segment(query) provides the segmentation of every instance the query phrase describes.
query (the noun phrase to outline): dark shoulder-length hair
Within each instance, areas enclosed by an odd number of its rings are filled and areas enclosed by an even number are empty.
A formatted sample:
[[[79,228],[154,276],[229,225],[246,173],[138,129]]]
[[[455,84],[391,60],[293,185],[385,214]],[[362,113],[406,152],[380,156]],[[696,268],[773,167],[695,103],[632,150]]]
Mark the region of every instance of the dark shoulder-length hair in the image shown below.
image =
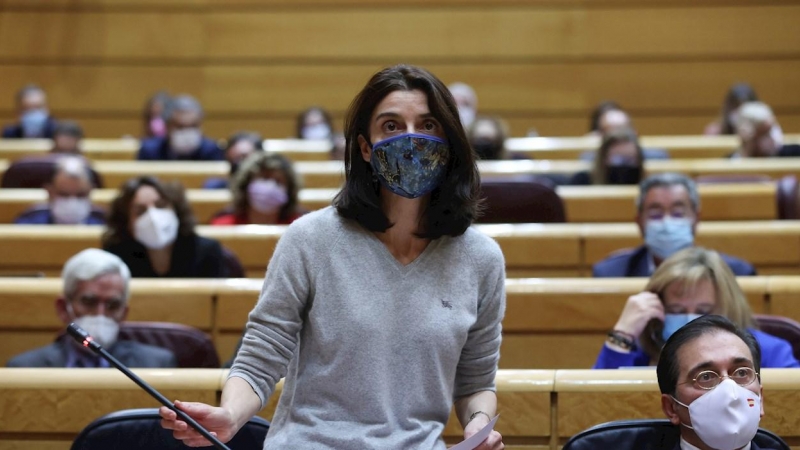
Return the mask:
[[[129,229],[130,219],[129,215],[131,203],[140,187],[145,186],[152,186],[162,198],[166,200],[173,208],[179,220],[178,236],[191,236],[195,234],[194,228],[196,223],[196,219],[186,198],[184,190],[181,184],[177,182],[163,183],[155,177],[149,175],[130,179],[122,185],[118,194],[114,199],[111,204],[107,222],[107,227],[102,237],[102,243],[104,247],[128,240],[133,239]]]
[[[279,221],[289,221],[291,217],[298,213],[298,192],[301,186],[301,181],[295,170],[291,161],[283,155],[272,153],[258,152],[249,156],[240,164],[239,168],[232,178],[230,185],[233,201],[234,213],[238,215],[246,215],[249,205],[247,191],[250,183],[266,170],[275,170],[281,172],[286,179],[286,189],[288,200],[286,204],[281,207],[279,214]]]
[[[622,143],[632,143],[635,145],[637,154],[637,166],[642,172],[644,165],[644,155],[638,139],[638,134],[631,128],[623,127],[611,131],[604,137],[595,157],[592,175],[592,180],[593,184],[608,184],[607,178],[608,168],[606,161],[609,151],[616,145]]]
[[[435,239],[444,235],[458,236],[464,233],[480,212],[480,179],[474,156],[459,118],[455,102],[446,86],[437,78],[425,69],[409,65],[397,65],[385,69],[374,75],[350,105],[345,120],[345,164],[346,180],[344,186],[334,199],[333,203],[340,215],[356,221],[370,231],[384,232],[393,225],[381,209],[380,187],[369,163],[363,160],[358,140],[362,135],[369,143],[373,142],[369,134],[371,117],[378,104],[391,92],[419,90],[426,95],[430,112],[441,124],[450,147],[450,156],[444,180],[432,193],[417,233],[418,237]]]

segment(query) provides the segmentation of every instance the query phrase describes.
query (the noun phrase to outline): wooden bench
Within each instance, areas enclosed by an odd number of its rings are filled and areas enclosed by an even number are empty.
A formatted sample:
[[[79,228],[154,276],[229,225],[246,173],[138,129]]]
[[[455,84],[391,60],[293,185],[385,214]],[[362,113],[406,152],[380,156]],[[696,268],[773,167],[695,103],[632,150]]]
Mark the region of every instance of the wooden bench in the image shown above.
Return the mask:
[[[774,220],[778,218],[777,205],[777,185],[773,182],[759,183],[712,184],[699,186],[702,206],[702,216],[705,221],[738,220]],[[605,222],[631,222],[636,212],[634,202],[639,193],[636,186],[561,186],[556,189],[564,202],[568,221],[574,223]],[[0,223],[12,223],[15,218],[32,205],[48,201],[46,191],[39,189],[0,189]],[[227,190],[213,190],[189,189],[187,196],[200,223],[208,223],[213,216],[231,203],[231,193]],[[339,189],[321,189],[302,189],[298,194],[300,205],[309,210],[316,210],[329,205]],[[92,203],[106,209],[119,191],[115,189],[97,189],[92,192]]]
[[[647,280],[642,278],[616,279],[506,279],[507,310],[504,322],[504,336],[500,366],[508,369],[553,368],[587,368],[592,366],[608,329],[613,327],[628,297],[643,290]],[[131,286],[131,307],[130,320],[178,322],[199,328],[211,334],[220,357],[224,361],[231,357],[241,335],[249,313],[256,303],[263,283],[261,279],[198,280],[190,279],[133,279]],[[50,343],[63,328],[53,309],[53,301],[62,293],[62,282],[56,278],[0,278],[0,340],[5,343],[0,349],[0,365],[16,354]],[[800,321],[800,277],[740,277],[739,281],[754,313],[781,315]]]
[[[654,369],[584,371],[564,370],[500,370],[496,378],[499,419],[496,428],[503,436],[507,448],[521,450],[558,450],[569,437],[589,427],[606,421],[637,418],[664,418]],[[0,448],[24,448],[28,450],[67,450],[75,436],[94,419],[117,410],[140,407],[155,407],[159,404],[114,369],[0,369],[0,395],[4,400],[0,413]],[[800,397],[797,369],[762,369],[766,414],[760,425],[778,434],[795,448],[800,447],[800,417],[795,406]],[[134,371],[171,399],[217,403],[229,371],[216,369],[191,369],[169,370],[140,369]],[[449,444],[462,440],[463,431],[452,413],[443,435]],[[282,386],[279,382],[275,392],[259,415],[268,419],[272,417]]]
[[[592,265],[615,251],[640,245],[642,240],[634,223],[615,224],[516,224],[478,225],[477,228],[497,241],[504,251],[508,277],[553,276],[590,276]],[[746,260],[754,264],[761,274],[794,274],[800,272],[800,221],[732,221],[728,222],[702,222],[698,230],[697,243]],[[102,227],[53,225],[47,226],[0,225],[0,244],[6,253],[0,262],[0,274],[42,272],[48,275],[59,274],[64,262],[72,255],[85,248],[99,246]],[[218,240],[237,254],[249,276],[262,276],[277,241],[284,231],[285,226],[197,226],[198,234]]]

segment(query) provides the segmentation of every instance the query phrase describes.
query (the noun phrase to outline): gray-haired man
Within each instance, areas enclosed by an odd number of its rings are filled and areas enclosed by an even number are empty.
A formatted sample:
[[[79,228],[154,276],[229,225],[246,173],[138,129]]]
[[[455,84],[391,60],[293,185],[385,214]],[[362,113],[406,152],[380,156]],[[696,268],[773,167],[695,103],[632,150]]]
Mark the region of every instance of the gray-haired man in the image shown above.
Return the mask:
[[[177,361],[172,351],[131,341],[118,340],[119,324],[126,319],[129,308],[128,304],[130,271],[123,261],[113,254],[97,249],[87,249],[70,258],[64,266],[62,277],[64,285],[63,294],[55,302],[56,313],[64,325],[74,322],[90,333],[92,337],[124,364],[131,367],[165,368],[177,366]],[[84,348],[68,337],[64,337],[51,344],[16,356],[7,363],[7,367],[109,367],[108,363]]]

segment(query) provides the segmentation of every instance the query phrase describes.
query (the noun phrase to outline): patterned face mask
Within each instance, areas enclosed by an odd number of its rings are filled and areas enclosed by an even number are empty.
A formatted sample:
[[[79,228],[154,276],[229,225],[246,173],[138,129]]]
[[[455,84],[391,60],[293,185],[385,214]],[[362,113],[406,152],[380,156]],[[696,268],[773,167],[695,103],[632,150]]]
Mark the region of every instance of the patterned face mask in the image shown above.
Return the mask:
[[[392,137],[378,142],[374,144],[370,163],[380,182],[388,189],[398,195],[408,198],[418,198],[430,192],[438,187],[444,177],[450,154],[449,145],[442,139],[429,135],[409,133]]]

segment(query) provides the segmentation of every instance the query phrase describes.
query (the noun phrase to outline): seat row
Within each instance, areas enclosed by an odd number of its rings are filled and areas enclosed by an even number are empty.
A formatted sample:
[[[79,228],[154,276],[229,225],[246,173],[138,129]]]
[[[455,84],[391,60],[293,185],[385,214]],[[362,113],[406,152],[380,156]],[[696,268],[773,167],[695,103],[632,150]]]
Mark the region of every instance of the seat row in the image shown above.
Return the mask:
[[[614,420],[642,418],[663,418],[655,371],[651,369],[594,371],[584,370],[500,370],[496,378],[500,419],[496,425],[509,449],[557,450],[571,436],[598,423]],[[156,402],[120,373],[110,369],[0,369],[0,395],[5,405],[0,411],[0,448],[24,448],[28,450],[44,450],[67,449],[77,433],[97,417],[121,409],[158,406]],[[800,446],[800,413],[796,407],[800,394],[800,380],[797,369],[762,369],[766,413],[760,425],[779,435],[792,446]],[[208,369],[150,370],[134,371],[171,399],[216,403],[227,375],[226,370]],[[450,444],[459,441],[463,431],[452,413],[443,436]],[[259,415],[268,419],[272,417],[279,396],[274,394]]]
[[[784,218],[784,203],[797,202],[797,183],[773,182],[706,184],[699,185],[703,219],[707,221],[748,220],[772,220]],[[639,193],[636,186],[560,186],[555,190],[563,202],[567,221],[577,223],[610,222],[630,222],[635,214],[634,201]],[[0,223],[10,223],[33,204],[47,202],[47,192],[41,189],[2,189],[0,193]],[[200,223],[208,223],[213,216],[231,204],[231,193],[227,190],[192,189],[187,191],[187,197]],[[302,189],[298,195],[301,206],[308,210],[317,210],[330,204],[338,189]],[[118,191],[114,189],[97,189],[92,191],[91,197],[93,204],[107,209]]]
[[[606,332],[614,326],[628,297],[642,291],[647,279],[506,279],[507,309],[503,324],[504,332],[500,368],[526,369],[535,368],[588,368],[592,366],[605,339]],[[127,320],[181,323],[210,333],[221,360],[225,361],[231,357],[245,325],[248,314],[256,303],[262,284],[261,279],[132,279],[131,285],[130,313]],[[0,278],[0,364],[24,351],[50,343],[64,329],[53,308],[54,299],[60,295],[63,283],[58,279]],[[739,277],[738,281],[743,290],[754,313],[784,316],[800,322],[800,277],[771,276],[767,277]]]
[[[673,159],[724,158],[731,154],[740,144],[738,136],[732,135],[708,136],[701,135],[643,136],[639,141],[644,148],[655,148],[663,150]],[[511,138],[506,141],[507,150],[520,157],[544,160],[578,160],[588,152],[594,152],[600,145],[600,138],[596,135],[582,137],[551,137]],[[266,150],[283,154],[294,161],[322,161],[330,159],[331,144],[328,140],[312,141],[293,139],[268,139],[263,142],[263,146]],[[139,141],[135,139],[83,139],[82,144],[82,153],[92,160],[135,160],[139,147]],[[45,154],[52,148],[52,142],[48,139],[2,139],[0,143],[0,159],[15,160],[24,157]],[[800,142],[800,135],[787,135],[783,137],[786,143]]]
[[[616,251],[641,245],[641,237],[635,224],[627,223],[605,224],[497,224],[477,225],[478,229],[496,240],[503,250],[508,277],[589,276],[592,265]],[[746,260],[755,266],[760,274],[796,274],[800,272],[800,221],[731,221],[727,222],[704,222],[699,225],[696,243]],[[101,245],[102,227],[57,225],[43,226],[0,225],[0,248],[4,248],[4,256],[0,261],[0,275],[59,274],[64,261],[79,251]],[[248,276],[253,277],[262,276],[278,240],[285,230],[285,226],[244,226],[199,226],[195,229],[200,235],[215,239],[237,255]]]

